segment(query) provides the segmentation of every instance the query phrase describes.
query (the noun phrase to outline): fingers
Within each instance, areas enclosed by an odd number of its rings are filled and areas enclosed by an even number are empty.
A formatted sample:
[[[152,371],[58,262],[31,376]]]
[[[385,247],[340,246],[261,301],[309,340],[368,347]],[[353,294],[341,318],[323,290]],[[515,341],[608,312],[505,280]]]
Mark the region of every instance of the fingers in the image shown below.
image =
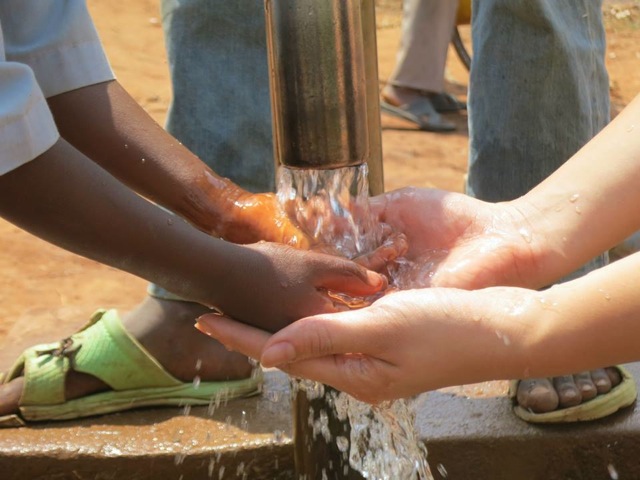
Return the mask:
[[[323,255],[323,261],[330,260],[330,264],[323,264],[327,268],[322,268],[316,287],[337,291],[356,296],[367,296],[372,295],[386,288],[387,284],[387,279],[382,275],[362,267],[354,262],[344,259],[331,257],[327,255]]]
[[[321,324],[307,321],[305,327],[298,331],[293,325],[284,330],[292,329],[269,346],[271,335],[264,331],[235,321],[227,317],[215,314],[206,314],[197,319],[196,329],[218,340],[229,349],[239,352],[249,357],[259,359],[264,367],[277,367],[293,376],[314,380],[348,393],[361,401],[375,404],[398,396],[399,392],[389,390],[392,380],[398,373],[396,368],[389,363],[376,357],[358,353],[332,354],[334,350],[359,350],[377,344],[369,339],[359,340],[347,323],[335,323],[333,332],[326,331]],[[289,341],[285,340],[297,334],[301,337]],[[350,322],[348,315],[344,321]]]
[[[295,226],[291,224],[287,224],[283,227],[281,243],[303,250],[309,250],[311,247],[311,242],[309,238],[300,229]]]
[[[331,386],[339,391],[343,391],[361,401],[373,404],[377,404],[383,401],[398,398],[402,393],[389,390],[390,381],[396,373],[394,367],[376,358],[363,355],[332,355],[319,358],[301,361],[281,367],[282,370],[295,377],[306,378]]]
[[[222,343],[228,349],[239,352],[251,358],[259,359],[261,355],[261,351],[271,335],[263,330],[235,321],[225,316],[217,314],[207,314],[197,318],[196,328],[203,333],[216,339]]]
[[[360,265],[370,270],[378,272],[384,271],[387,265],[394,260],[405,255],[408,249],[408,244],[406,236],[400,233],[390,235],[385,241],[384,244],[372,252],[356,258],[354,261]]]
[[[384,350],[386,339],[384,334],[380,335],[380,330],[369,324],[363,329],[360,320],[363,315],[367,315],[368,309],[347,311],[329,315],[320,315],[303,319],[290,325],[276,334],[265,343],[260,359],[265,367],[277,367],[302,360],[321,357],[329,355],[359,353],[374,355]]]
[[[370,210],[373,215],[380,220],[384,222],[385,220],[388,203],[388,194],[383,194],[369,199]]]

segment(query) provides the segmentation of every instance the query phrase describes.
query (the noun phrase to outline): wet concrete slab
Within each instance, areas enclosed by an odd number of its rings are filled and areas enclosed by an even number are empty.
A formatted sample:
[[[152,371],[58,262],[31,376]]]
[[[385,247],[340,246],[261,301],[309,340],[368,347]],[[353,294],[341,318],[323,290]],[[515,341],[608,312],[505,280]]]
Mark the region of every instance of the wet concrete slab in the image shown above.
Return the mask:
[[[276,372],[267,372],[265,391],[262,395],[246,399],[236,400],[218,406],[142,409],[75,421],[35,424],[21,428],[0,430],[0,478],[4,480],[95,479],[175,480],[236,478],[255,479],[292,478],[293,462],[288,378]]]
[[[237,400],[215,407],[144,409],[75,421],[37,424],[25,428],[0,430],[0,480],[127,480],[294,479],[291,409],[289,379],[278,371],[267,371],[264,394],[253,398]],[[478,480],[563,480],[640,479],[640,409],[634,406],[602,420],[582,424],[539,426],[527,424],[513,415],[505,382],[490,382],[424,394],[417,399],[417,428],[429,451],[429,460],[435,479]],[[74,311],[56,315],[55,322],[28,322],[11,335],[0,352],[0,372],[26,346],[52,338],[52,332],[42,331],[41,325],[54,323],[58,334],[70,333],[79,327],[75,319],[87,317]],[[629,366],[636,379],[640,379],[640,363]]]
[[[429,451],[429,462],[436,478],[487,480],[597,480],[640,479],[640,411],[637,404],[598,421],[558,425],[532,425],[521,420],[511,413],[511,403],[505,394],[507,389],[506,382],[491,382],[486,384],[441,392],[433,392],[422,398],[416,423],[421,437],[425,440]],[[632,364],[627,367],[637,381],[640,377],[640,364]]]
[[[88,479],[156,480],[229,479],[294,479],[289,383],[284,374],[269,370],[264,393],[260,396],[231,402],[213,409],[206,407],[193,408],[189,411],[182,408],[146,409],[76,421],[44,424],[17,429],[0,430],[0,476],[3,480]],[[417,428],[429,451],[429,460],[435,479],[514,480],[555,480],[628,479],[640,478],[640,462],[636,459],[640,448],[640,413],[635,406],[597,422],[555,426],[531,426],[511,414],[505,382],[490,383],[434,392],[418,398]],[[631,365],[630,370],[640,379],[640,365]]]

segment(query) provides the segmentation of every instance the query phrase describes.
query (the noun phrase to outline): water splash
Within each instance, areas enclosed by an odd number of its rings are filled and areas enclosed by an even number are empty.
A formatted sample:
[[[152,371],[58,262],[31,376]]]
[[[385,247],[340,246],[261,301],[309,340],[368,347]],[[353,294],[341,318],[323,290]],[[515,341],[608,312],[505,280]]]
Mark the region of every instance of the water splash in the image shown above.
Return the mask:
[[[414,427],[415,419],[415,410],[409,400],[399,400],[374,406],[359,401],[345,393],[332,390],[325,391],[323,385],[307,380],[298,380],[293,382],[293,395],[302,390],[310,400],[324,398],[324,408],[318,411],[309,410],[308,422],[312,432],[312,441],[334,442],[349,466],[362,475],[364,479],[379,480],[404,479],[402,480],[433,480],[427,461],[427,451],[425,445],[420,440]],[[327,424],[329,415],[349,424],[349,437],[338,435],[332,436]]]
[[[291,169],[283,167],[279,169],[278,199],[290,218],[317,243],[348,258],[352,258],[375,249],[381,242],[382,229],[370,213],[368,194],[367,165],[327,170],[309,170]]]
[[[302,389],[309,400],[323,399],[323,409],[319,411],[310,408],[307,421],[314,441],[335,442],[339,451],[348,461],[348,465],[367,479],[378,480],[403,479],[431,480],[432,476],[427,461],[427,453],[414,428],[415,413],[407,400],[389,402],[375,407],[357,400],[347,394],[330,389],[325,391],[323,384],[306,380],[296,380],[291,383],[294,397]],[[299,170],[283,168],[279,169],[278,199],[289,216],[315,242],[329,251],[351,258],[372,251],[382,244],[383,226],[371,215],[368,198],[367,165],[330,170]],[[435,267],[446,252],[430,251],[417,261],[397,260],[389,271],[394,288],[409,288],[413,285],[422,284],[432,275]],[[350,437],[338,434],[333,439],[329,424],[329,416],[350,424]],[[342,302],[353,308],[361,308],[371,303],[366,299],[355,299],[331,292],[333,299]],[[349,470],[345,461],[344,469]],[[331,471],[335,466],[329,465]]]

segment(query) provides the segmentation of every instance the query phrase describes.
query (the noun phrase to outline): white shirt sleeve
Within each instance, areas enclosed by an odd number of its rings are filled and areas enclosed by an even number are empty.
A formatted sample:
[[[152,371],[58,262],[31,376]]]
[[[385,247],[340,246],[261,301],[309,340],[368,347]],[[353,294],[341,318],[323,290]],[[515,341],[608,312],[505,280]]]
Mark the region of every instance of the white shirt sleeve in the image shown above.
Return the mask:
[[[79,88],[113,79],[114,75],[109,65],[90,17],[84,0],[0,0],[0,176],[32,160],[46,151],[58,140],[59,135],[45,98]]]
[[[27,163],[48,150],[58,140],[59,136],[55,123],[44,96],[37,83],[33,72],[25,65],[13,62],[0,61],[0,176]]]
[[[27,64],[34,71],[37,81],[46,97],[52,96],[79,88],[113,79],[114,77],[89,14],[84,0],[0,0],[0,20],[4,34],[6,60]]]

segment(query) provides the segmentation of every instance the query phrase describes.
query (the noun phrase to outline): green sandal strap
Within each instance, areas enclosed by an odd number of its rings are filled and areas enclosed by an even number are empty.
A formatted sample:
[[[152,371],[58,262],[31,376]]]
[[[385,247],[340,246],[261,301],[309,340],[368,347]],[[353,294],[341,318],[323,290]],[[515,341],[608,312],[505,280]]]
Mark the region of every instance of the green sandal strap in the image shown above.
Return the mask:
[[[61,404],[65,402],[65,379],[69,369],[95,376],[116,391],[154,387],[175,387],[183,384],[172,376],[145,350],[140,343],[126,332],[116,310],[98,311],[88,324],[79,332],[60,342],[35,346],[26,350],[7,376],[5,382],[23,373],[25,382],[20,404],[26,406]]]
[[[126,390],[134,388],[163,387],[181,386],[181,382],[164,370],[160,363],[151,356],[143,346],[124,329],[116,310],[109,310],[102,315],[101,320],[88,329],[76,334],[80,344],[91,345],[91,348],[80,348],[75,355],[75,362],[71,365],[74,370],[92,375],[102,380],[114,390]]]

